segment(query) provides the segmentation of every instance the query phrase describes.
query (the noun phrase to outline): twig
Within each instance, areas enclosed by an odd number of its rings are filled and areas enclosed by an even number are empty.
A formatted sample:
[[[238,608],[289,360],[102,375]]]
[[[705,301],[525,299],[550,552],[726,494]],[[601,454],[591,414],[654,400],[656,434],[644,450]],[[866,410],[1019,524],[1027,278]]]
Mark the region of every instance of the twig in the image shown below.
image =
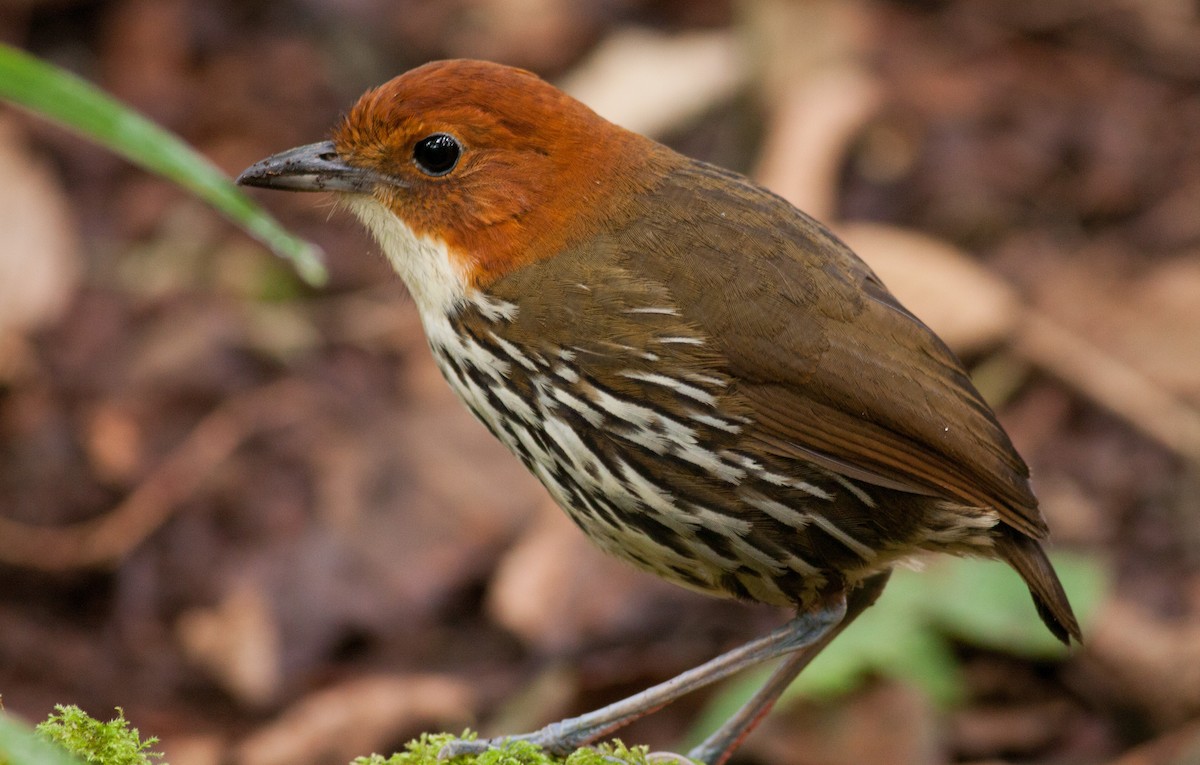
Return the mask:
[[[1012,341],[1015,350],[1025,358],[1057,376],[1083,394],[1127,421],[1135,427],[1187,459],[1200,461],[1200,411],[1175,395],[1139,371],[1042,314],[1030,309],[1026,313]]]
[[[165,523],[174,508],[197,489],[214,469],[256,432],[287,426],[312,410],[312,394],[306,384],[285,379],[229,398],[199,422],[185,440],[122,502],[100,517],[62,526],[44,526],[0,518],[0,560],[6,564],[50,571],[115,565]]]

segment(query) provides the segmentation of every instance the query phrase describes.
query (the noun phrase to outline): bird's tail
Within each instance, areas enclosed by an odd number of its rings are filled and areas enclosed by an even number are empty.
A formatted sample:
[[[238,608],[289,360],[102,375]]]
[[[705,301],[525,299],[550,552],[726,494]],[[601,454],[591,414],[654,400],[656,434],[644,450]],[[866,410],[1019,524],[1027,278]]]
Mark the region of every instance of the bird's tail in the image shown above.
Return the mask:
[[[1010,527],[1002,526],[1002,533],[996,538],[995,549],[999,557],[1008,563],[1018,572],[1029,588],[1038,613],[1051,632],[1065,644],[1070,645],[1071,639],[1082,643],[1082,634],[1066,594],[1054,569],[1038,541]]]

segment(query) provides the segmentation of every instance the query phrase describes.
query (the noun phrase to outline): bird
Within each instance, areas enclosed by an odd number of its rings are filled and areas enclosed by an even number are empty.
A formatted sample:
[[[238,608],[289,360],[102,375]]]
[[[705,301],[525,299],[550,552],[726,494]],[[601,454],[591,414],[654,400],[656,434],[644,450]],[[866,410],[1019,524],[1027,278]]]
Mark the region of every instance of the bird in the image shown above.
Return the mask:
[[[686,156],[610,122],[533,73],[489,62],[457,59],[425,63],[365,93],[332,130],[331,138],[273,155],[243,171],[237,183],[270,189],[331,192],[371,233],[412,297],[437,367],[467,407],[533,473],[575,524],[601,549],[655,575],[702,593],[788,608],[794,618],[771,632],[635,696],[524,735],[448,744],[444,758],[518,738],[565,754],[684,694],[756,663],[782,658],[764,688],[688,756],[701,763],[721,765],[806,664],[881,594],[893,567],[929,553],[1000,559],[1023,579],[1045,626],[1066,645],[1083,640],[1078,621],[1042,545],[1049,533],[1023,459],[952,351],[892,295],[872,270],[824,225],[740,174]]]

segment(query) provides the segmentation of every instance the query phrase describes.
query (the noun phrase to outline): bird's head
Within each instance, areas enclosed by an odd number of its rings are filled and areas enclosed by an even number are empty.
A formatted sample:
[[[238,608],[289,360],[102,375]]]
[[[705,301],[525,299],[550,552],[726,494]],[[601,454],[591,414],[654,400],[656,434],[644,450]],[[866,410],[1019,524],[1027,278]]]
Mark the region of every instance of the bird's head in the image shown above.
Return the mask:
[[[335,192],[369,228],[423,310],[448,311],[472,289],[480,289],[524,264],[551,256],[603,227],[621,213],[621,202],[654,185],[677,159],[658,144],[607,122],[582,104],[527,71],[479,61],[455,60],[429,63],[364,94],[336,128],[330,140],[282,152],[253,165],[237,179],[240,184],[286,190]]]

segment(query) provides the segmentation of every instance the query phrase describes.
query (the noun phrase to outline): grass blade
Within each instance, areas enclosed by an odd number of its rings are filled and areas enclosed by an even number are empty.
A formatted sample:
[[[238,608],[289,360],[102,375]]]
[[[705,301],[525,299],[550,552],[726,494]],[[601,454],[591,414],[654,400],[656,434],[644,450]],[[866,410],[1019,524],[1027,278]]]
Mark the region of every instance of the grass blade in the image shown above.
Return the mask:
[[[324,283],[326,275],[319,248],[292,235],[242,192],[214,165],[179,138],[104,93],[84,80],[13,47],[0,44],[0,99],[6,100],[74,130],[143,168],[169,179],[207,202],[277,254],[291,261],[304,280],[315,286]]]
[[[35,734],[34,730],[25,726],[7,714],[0,712],[0,763],[7,765],[81,765],[81,761],[73,757],[60,747],[47,742]]]

